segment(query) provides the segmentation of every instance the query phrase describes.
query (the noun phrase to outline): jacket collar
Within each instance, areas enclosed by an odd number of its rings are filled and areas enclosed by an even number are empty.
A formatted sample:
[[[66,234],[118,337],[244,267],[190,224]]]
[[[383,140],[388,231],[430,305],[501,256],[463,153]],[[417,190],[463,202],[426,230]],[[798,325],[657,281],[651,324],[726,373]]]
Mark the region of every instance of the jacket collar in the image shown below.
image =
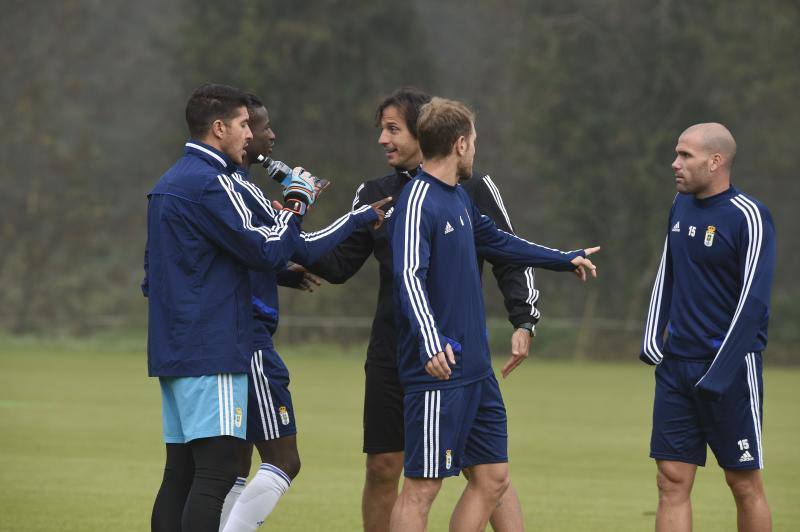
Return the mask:
[[[410,180],[418,176],[421,170],[421,165],[409,170],[406,170],[395,167],[395,171],[396,175],[405,179]]]
[[[442,187],[447,190],[454,191],[460,184],[452,185],[448,184],[423,170],[422,170],[414,177],[419,178],[426,178],[430,182],[432,182]]]
[[[249,167],[242,167],[237,165],[233,165],[232,170],[232,171],[237,173],[241,176],[246,179],[249,179]]]
[[[190,154],[198,157],[206,161],[216,168],[227,171],[235,171],[236,167],[232,161],[227,155],[212,147],[195,139],[190,139],[185,143],[184,154]]]
[[[692,196],[693,203],[697,206],[703,208],[709,207],[717,204],[722,201],[726,200],[738,194],[740,192],[731,185],[729,188],[724,191],[708,197],[701,199]]]

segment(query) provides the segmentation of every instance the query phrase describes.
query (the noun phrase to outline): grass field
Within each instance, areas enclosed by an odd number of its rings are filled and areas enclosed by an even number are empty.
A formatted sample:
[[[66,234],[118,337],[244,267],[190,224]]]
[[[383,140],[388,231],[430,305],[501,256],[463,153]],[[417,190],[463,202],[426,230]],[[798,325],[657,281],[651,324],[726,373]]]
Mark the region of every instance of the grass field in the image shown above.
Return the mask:
[[[149,531],[149,515],[163,465],[160,419],[160,399],[157,381],[146,377],[145,354],[138,341],[41,342],[3,338],[0,347],[0,531]],[[511,476],[521,497],[529,531],[639,531],[652,529],[656,499],[654,464],[647,458],[652,394],[652,369],[638,363],[543,362],[532,359],[501,384],[509,413]],[[293,377],[292,387],[299,428],[303,471],[263,528],[284,531],[352,531],[360,529],[360,499],[364,456],[360,453],[363,351],[304,347],[282,350]],[[800,450],[800,417],[797,413],[798,369],[768,368],[765,373],[765,478],[776,530],[800,530]],[[696,531],[735,531],[735,508],[713,456],[708,467],[699,471],[694,495]],[[431,513],[430,531],[446,530],[449,513],[463,486],[462,478],[448,479]]]

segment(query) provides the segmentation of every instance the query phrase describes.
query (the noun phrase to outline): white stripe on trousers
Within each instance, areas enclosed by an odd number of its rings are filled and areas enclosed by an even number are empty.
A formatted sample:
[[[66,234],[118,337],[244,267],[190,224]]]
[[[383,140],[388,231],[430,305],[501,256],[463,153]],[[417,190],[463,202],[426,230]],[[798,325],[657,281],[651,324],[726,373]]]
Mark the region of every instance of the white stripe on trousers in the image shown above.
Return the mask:
[[[218,393],[218,407],[220,426],[220,434],[224,434],[225,429],[224,420],[223,396],[222,385],[222,375],[217,373]]]
[[[424,415],[423,424],[423,460],[424,464],[423,473],[423,477],[427,477],[429,469],[428,440],[429,436],[428,428],[429,426],[428,418],[429,406],[429,396],[430,392],[426,391],[425,394]]]
[[[229,435],[234,435],[235,412],[234,397],[233,378],[233,374],[227,374],[228,381],[229,385],[229,394],[230,398],[229,405]]]
[[[229,404],[229,395],[227,374],[222,374],[223,392],[224,416],[225,421],[223,435],[228,435],[230,423],[229,414],[230,405]]]
[[[268,412],[265,413],[263,394],[258,376],[260,372],[258,370],[256,361],[261,352],[259,351],[255,351],[251,359],[251,373],[260,416],[262,424],[262,430],[265,436],[265,438],[272,439],[273,437],[271,433],[271,423],[267,424],[266,417],[270,416]]]
[[[430,478],[439,478],[439,426],[440,412],[441,390],[425,391],[425,405],[423,431],[423,445],[424,457],[423,455],[424,468],[423,477]]]
[[[263,381],[262,385],[266,395],[268,408],[273,426],[275,438],[279,438],[280,436],[279,428],[277,420],[277,415],[275,411],[268,380],[263,367],[263,352],[259,358],[259,368],[260,372],[263,377]]]
[[[748,383],[750,395],[750,400],[751,412],[754,424],[754,430],[756,437],[757,448],[759,464],[759,468],[763,470],[763,456],[761,430],[760,393],[759,393],[757,368],[754,353],[747,353],[746,358]]]
[[[220,418],[220,435],[230,435],[230,404],[231,396],[229,388],[229,374],[218,374],[218,389]]]
[[[218,394],[218,405],[220,425],[220,435],[233,435],[234,411],[234,392],[232,374],[217,374]]]
[[[436,469],[435,476],[438,477],[439,475],[438,470],[439,472],[439,423],[441,395],[441,391],[437,390],[436,393],[435,421],[435,448],[436,452],[435,457],[435,463]]]
[[[254,354],[251,366],[254,383],[256,386],[258,404],[262,419],[262,426],[264,434],[264,439],[269,440],[276,439],[280,437],[279,427],[273,401],[271,395],[268,379],[263,368],[263,351],[260,350]]]

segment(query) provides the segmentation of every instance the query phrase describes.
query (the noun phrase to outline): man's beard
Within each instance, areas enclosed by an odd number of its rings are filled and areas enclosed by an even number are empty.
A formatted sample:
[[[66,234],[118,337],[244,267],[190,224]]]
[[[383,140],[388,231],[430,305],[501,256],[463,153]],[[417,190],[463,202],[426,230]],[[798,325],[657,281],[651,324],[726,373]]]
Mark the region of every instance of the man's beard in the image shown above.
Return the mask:
[[[472,175],[473,165],[472,163],[465,163],[459,162],[456,169],[457,176],[460,182],[462,181],[470,179]]]

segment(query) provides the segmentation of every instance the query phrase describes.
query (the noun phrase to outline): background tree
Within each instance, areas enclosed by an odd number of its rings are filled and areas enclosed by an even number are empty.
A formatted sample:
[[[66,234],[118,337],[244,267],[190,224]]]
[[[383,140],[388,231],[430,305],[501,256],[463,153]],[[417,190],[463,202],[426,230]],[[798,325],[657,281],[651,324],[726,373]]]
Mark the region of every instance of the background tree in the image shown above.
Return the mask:
[[[332,180],[334,185],[305,226],[313,230],[348,209],[357,184],[387,172],[372,120],[379,98],[401,85],[414,84],[434,94],[464,99],[478,111],[478,168],[490,172],[501,189],[518,232],[535,240],[564,247],[599,243],[602,278],[587,289],[560,275],[539,273],[544,329],[565,340],[550,352],[633,357],[675,189],[670,166],[678,133],[692,123],[715,120],[728,124],[741,146],[734,170],[734,184],[765,201],[774,215],[778,238],[778,257],[771,325],[770,357],[789,357],[796,351],[799,289],[790,269],[798,259],[795,173],[800,159],[795,140],[800,126],[800,32],[800,5],[789,0],[707,0],[691,3],[627,0],[528,2],[522,0],[422,1],[389,4],[331,0],[295,4],[270,0],[141,2],[117,5],[88,0],[11,3],[0,23],[1,107],[6,126],[0,132],[0,250],[0,323],[10,331],[90,331],[110,322],[138,327],[144,325],[144,302],[139,292],[147,191],[179,153],[186,134],[182,109],[192,88],[205,81],[229,83],[259,94],[267,103],[278,138],[275,156]],[[345,287],[326,286],[311,297],[291,291],[282,293],[283,315],[335,316],[346,320],[369,316],[375,303],[376,269],[372,262]],[[490,313],[502,320],[502,305],[494,289],[488,289]],[[272,197],[280,191],[257,170],[254,177]]]

